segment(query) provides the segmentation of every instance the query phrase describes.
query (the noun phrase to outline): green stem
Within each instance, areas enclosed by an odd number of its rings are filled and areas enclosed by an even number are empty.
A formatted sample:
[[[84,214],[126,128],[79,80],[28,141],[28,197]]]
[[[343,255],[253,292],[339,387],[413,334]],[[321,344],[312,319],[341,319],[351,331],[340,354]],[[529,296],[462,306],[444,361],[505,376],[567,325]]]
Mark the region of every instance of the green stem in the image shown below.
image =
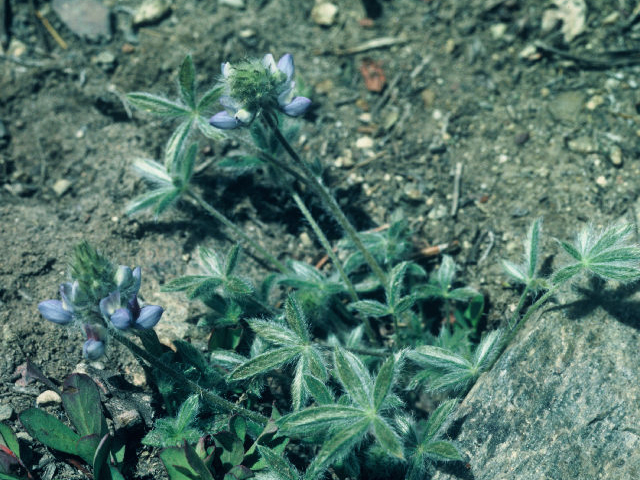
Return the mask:
[[[200,196],[192,190],[188,190],[187,194],[194,200],[208,213],[227,227],[240,239],[248,244],[252,249],[258,253],[278,270],[283,273],[289,273],[289,269],[264,248],[261,246],[230,220]]]
[[[511,330],[505,339],[503,344],[505,348],[513,338],[518,331],[526,322],[551,296],[554,295],[562,284],[555,284],[530,307],[529,307],[524,315],[518,320],[516,324],[511,327]]]
[[[171,378],[182,386],[187,388],[192,392],[199,395],[204,401],[214,408],[221,410],[227,413],[241,415],[252,421],[261,425],[267,425],[268,418],[258,413],[247,409],[225,399],[209,391],[204,389],[181,373],[171,367],[165,362],[161,361],[152,355],[132,341],[125,335],[114,329],[110,329],[110,335],[117,341],[126,347],[137,357],[143,360]]]
[[[345,272],[343,267],[336,254],[333,250],[327,238],[298,194],[292,191],[292,196],[298,207],[301,211],[322,245],[338,271],[341,278],[345,284],[352,301],[358,301],[359,299],[355,288]]]
[[[304,181],[320,198],[325,205],[344,230],[357,249],[362,253],[364,260],[368,263],[374,274],[378,279],[382,286],[386,286],[386,276],[380,265],[366,248],[362,242],[355,229],[342,211],[334,197],[330,194],[314,173],[304,161],[299,156],[280,131],[274,119],[269,115],[264,115],[263,117],[266,123],[271,129],[279,142],[298,166],[301,168],[305,176]]]

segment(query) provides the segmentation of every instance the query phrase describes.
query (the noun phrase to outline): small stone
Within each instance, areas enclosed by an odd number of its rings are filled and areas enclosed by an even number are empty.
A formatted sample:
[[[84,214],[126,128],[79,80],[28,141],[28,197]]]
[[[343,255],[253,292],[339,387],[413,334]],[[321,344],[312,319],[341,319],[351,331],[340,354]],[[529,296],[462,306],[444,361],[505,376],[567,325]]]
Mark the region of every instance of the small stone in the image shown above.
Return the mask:
[[[256,31],[250,28],[246,28],[239,31],[239,37],[243,39],[248,39],[253,37],[256,35]]]
[[[512,209],[511,214],[512,217],[517,218],[523,217],[529,214],[529,210],[525,208],[521,207],[516,207]]]
[[[325,79],[327,80],[322,80],[316,84],[314,89],[317,94],[326,94],[330,93],[333,89],[334,88],[334,84],[332,80],[330,79]]]
[[[514,140],[517,146],[518,145],[522,145],[526,143],[529,140],[530,136],[529,132],[524,131],[526,132],[521,132],[515,135]]]
[[[14,412],[13,408],[9,405],[0,405],[0,421],[7,421],[11,420],[14,414]]]
[[[358,120],[359,120],[364,123],[369,123],[372,121],[372,117],[371,113],[367,112],[365,112],[358,116]]]
[[[503,37],[506,32],[508,26],[504,23],[497,23],[490,26],[490,32],[494,40],[497,40]]]
[[[56,181],[52,187],[53,191],[55,192],[57,196],[61,197],[62,196],[68,191],[72,184],[70,180],[64,179],[60,179]]]
[[[53,405],[60,404],[62,401],[61,397],[55,391],[51,390],[46,390],[39,395],[36,399],[36,405],[41,406]]]
[[[338,168],[349,168],[353,167],[355,163],[353,159],[352,153],[350,149],[348,149],[343,152],[343,155],[339,156],[334,162],[334,165]]]
[[[605,17],[602,21],[603,26],[604,25],[610,25],[614,24],[618,21],[620,14],[618,11],[615,11]]]
[[[114,422],[114,426],[117,431],[123,428],[130,428],[136,426],[142,422],[142,418],[139,412],[134,409],[121,412],[113,417]]]
[[[415,184],[410,183],[405,185],[403,192],[406,199],[413,201],[421,201],[424,197],[422,190],[418,188]]]
[[[435,94],[433,90],[429,89],[424,89],[421,93],[420,95],[425,107],[430,108],[433,104],[435,100]]]
[[[312,246],[313,244],[310,237],[307,232],[302,232],[299,236],[300,242],[303,247],[307,247],[308,248]]]
[[[158,22],[170,14],[171,8],[171,3],[167,0],[144,0],[134,14],[133,23],[134,26],[139,26],[151,24]]]
[[[7,51],[8,55],[14,57],[21,57],[27,50],[26,44],[15,38],[12,38]]]
[[[520,51],[519,56],[522,60],[532,61],[536,61],[540,59],[541,55],[537,48],[534,44],[528,44],[524,49]]]
[[[328,2],[319,2],[314,5],[311,12],[311,16],[314,22],[319,25],[324,26],[330,26],[335,23],[338,12],[338,8],[335,4]]]
[[[566,91],[558,94],[552,102],[550,103],[549,108],[553,116],[558,119],[564,121],[574,123],[580,120],[580,114],[584,104],[584,95],[581,91],[575,90],[573,91]]]
[[[623,163],[623,155],[622,150],[619,146],[615,145],[610,149],[609,155],[609,159],[613,165],[617,167],[621,167]]]
[[[364,136],[359,138],[356,140],[356,148],[361,149],[369,149],[373,148],[374,144],[374,141],[372,137],[368,136]]]
[[[239,9],[243,9],[245,6],[245,1],[243,0],[219,0],[219,4],[221,5],[225,5],[231,7]]]
[[[108,51],[101,51],[97,56],[93,57],[92,62],[97,65],[101,67],[105,71],[109,72],[114,70],[116,66],[116,57],[112,52]]]
[[[595,182],[598,186],[603,187],[607,186],[608,182],[606,178],[602,175],[601,175],[596,178]]]
[[[595,95],[589,99],[586,104],[586,108],[589,110],[593,111],[594,110],[599,106],[603,104],[605,100],[604,99],[601,95]]]
[[[111,24],[110,13],[107,7],[105,7],[101,1],[95,0],[52,0],[52,8],[64,24],[76,35],[92,41],[97,41],[111,36]]]
[[[444,218],[448,216],[449,212],[446,206],[441,204],[429,211],[427,217],[432,220],[435,220]]]
[[[569,150],[576,153],[580,153],[584,154],[597,152],[598,148],[592,140],[591,138],[583,136],[568,141],[567,146]]]
[[[122,53],[129,54],[133,53],[135,50],[135,46],[129,43],[124,43],[121,48]]]

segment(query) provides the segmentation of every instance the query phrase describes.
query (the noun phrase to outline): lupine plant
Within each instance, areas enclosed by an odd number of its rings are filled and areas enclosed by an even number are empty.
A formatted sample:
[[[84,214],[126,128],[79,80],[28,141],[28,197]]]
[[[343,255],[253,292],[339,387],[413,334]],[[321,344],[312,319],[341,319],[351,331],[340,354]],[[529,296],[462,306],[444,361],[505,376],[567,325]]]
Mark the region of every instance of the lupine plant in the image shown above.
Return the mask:
[[[206,350],[176,338],[171,349],[160,343],[153,329],[164,313],[162,308],[140,301],[141,269],[117,266],[86,242],[75,248],[67,281],[60,288],[60,299],[43,301],[38,307],[44,318],[58,324],[80,327],[85,336],[83,356],[91,362],[103,356],[113,341],[127,347],[142,364],[162,403],[164,414],[141,442],[156,447],[170,479],[322,479],[331,474],[340,478],[426,478],[437,462],[466,459],[446,434],[458,400],[494,362],[520,326],[545,304],[559,289],[584,273],[624,282],[640,278],[640,249],[630,241],[631,227],[585,228],[574,243],[558,242],[572,260],[545,279],[538,272],[541,220],[536,220],[529,231],[524,264],[504,262],[505,271],[522,287],[520,302],[506,328],[482,332],[483,297],[477,290],[456,282],[457,267],[452,257],[443,256],[438,269],[428,274],[428,264],[411,260],[410,230],[400,212],[393,215],[387,231],[357,232],[324,180],[321,161],[305,159],[294,147],[295,128],[288,117],[302,117],[313,105],[306,96],[297,94],[293,57],[287,53],[276,62],[271,54],[259,59],[223,64],[218,82],[197,101],[193,60],[187,56],[178,76],[180,98],[176,102],[148,93],[130,93],[129,102],[148,113],[180,120],[166,145],[163,161],[136,159],[133,167],[151,187],[128,205],[129,214],[150,210],[156,218],[181,200],[191,200],[212,216],[238,241],[226,253],[199,246],[200,273],[169,280],[163,290],[184,293],[188,300],[199,300],[210,309],[197,323],[208,339]],[[261,164],[277,187],[290,196],[327,255],[328,263],[321,268],[269,251],[208,201],[194,173],[211,165],[198,162],[197,130],[209,140],[231,138],[247,149],[242,166]],[[241,243],[271,269],[261,281],[243,277]],[[411,411],[412,400],[419,390],[451,397],[429,414]],[[333,245],[308,205],[322,206],[345,236]]]

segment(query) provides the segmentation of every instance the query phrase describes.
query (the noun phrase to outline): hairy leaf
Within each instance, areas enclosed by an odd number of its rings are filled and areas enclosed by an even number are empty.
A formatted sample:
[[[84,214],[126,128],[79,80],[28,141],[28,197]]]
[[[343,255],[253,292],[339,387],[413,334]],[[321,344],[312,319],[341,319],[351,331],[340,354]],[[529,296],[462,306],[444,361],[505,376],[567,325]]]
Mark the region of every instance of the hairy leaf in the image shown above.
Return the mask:
[[[230,375],[230,380],[240,380],[252,377],[261,374],[278,367],[294,359],[300,352],[300,347],[282,347],[262,354],[247,361],[243,364],[237,367]]]
[[[134,92],[126,95],[127,100],[136,107],[147,112],[166,117],[176,117],[185,116],[190,114],[190,110],[186,107],[175,102],[166,99],[162,97],[144,92]]]
[[[380,417],[376,417],[373,421],[373,427],[374,435],[384,450],[391,455],[398,458],[404,458],[402,449],[402,445],[398,436],[394,430],[384,421]]]
[[[178,80],[181,100],[187,105],[193,109],[196,107],[195,100],[195,69],[191,55],[187,55],[184,60],[179,71]]]
[[[372,386],[372,381],[368,371],[359,358],[349,352],[338,347],[334,351],[334,357],[335,371],[338,379],[354,402],[363,408],[373,407]]]

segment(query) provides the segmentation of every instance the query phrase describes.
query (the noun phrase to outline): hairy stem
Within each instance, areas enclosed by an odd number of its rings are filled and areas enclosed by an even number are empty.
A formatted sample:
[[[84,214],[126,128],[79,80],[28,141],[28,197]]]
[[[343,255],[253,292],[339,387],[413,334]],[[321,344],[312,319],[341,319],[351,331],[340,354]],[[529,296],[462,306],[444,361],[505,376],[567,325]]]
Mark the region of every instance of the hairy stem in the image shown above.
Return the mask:
[[[190,189],[186,193],[194,200],[208,213],[227,227],[241,240],[250,246],[255,251],[282,273],[289,273],[289,269],[264,248],[261,246],[241,229],[194,191]]]
[[[366,248],[362,242],[355,229],[342,211],[335,199],[318,179],[314,173],[304,161],[299,156],[280,131],[274,119],[267,115],[262,116],[266,123],[272,130],[276,138],[294,161],[302,170],[304,174],[304,181],[320,198],[357,248],[362,254],[364,259],[380,282],[383,287],[386,286],[386,276],[380,265]]]
[[[212,407],[231,414],[238,414],[248,419],[261,425],[267,425],[268,418],[258,413],[247,409],[225,399],[201,387],[195,382],[189,379],[166,363],[158,359],[132,341],[125,335],[114,329],[110,329],[110,335],[117,341],[126,347],[137,357],[170,377],[181,385],[187,388],[193,393],[197,394],[207,403]]]

